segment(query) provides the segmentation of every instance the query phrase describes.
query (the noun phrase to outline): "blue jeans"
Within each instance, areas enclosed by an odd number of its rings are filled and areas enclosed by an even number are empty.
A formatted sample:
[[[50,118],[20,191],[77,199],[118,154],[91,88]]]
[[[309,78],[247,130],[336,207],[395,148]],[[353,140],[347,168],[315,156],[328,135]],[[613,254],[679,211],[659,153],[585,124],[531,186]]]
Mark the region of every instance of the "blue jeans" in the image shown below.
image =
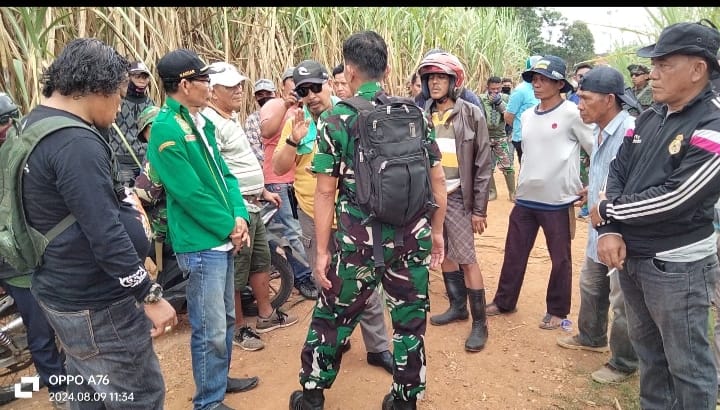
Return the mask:
[[[640,400],[642,409],[715,409],[717,392],[717,375],[708,335],[709,308],[718,271],[718,259],[715,254],[700,260],[686,263],[664,262],[651,258],[627,258],[624,270],[620,272],[620,282],[625,298],[630,337],[639,359],[640,379]]]
[[[281,224],[283,228],[282,236],[288,241],[292,249],[294,255],[287,258],[292,266],[295,278],[295,283],[297,284],[311,277],[311,269],[293,256],[297,255],[305,261],[309,261],[303,245],[300,239],[302,231],[299,221],[293,217],[292,208],[288,189],[293,184],[285,183],[273,183],[264,185],[268,191],[279,194],[281,200],[281,204],[277,212],[273,217],[274,222]]]
[[[150,335],[151,323],[145,314],[143,306],[130,296],[99,310],[59,311],[49,307],[40,300],[38,301],[46,316],[48,321],[55,330],[66,356],[66,368],[68,376],[82,376],[84,383],[68,383],[67,390],[76,397],[80,395],[91,398],[94,392],[106,393],[105,401],[89,402],[70,401],[70,409],[157,409],[162,409],[164,405],[165,387],[158,359],[154,351]],[[117,397],[132,394],[132,400],[121,401]]]
[[[65,355],[59,351],[55,341],[55,332],[47,320],[41,308],[28,288],[16,287],[2,281],[2,286],[15,301],[16,306],[21,316],[27,332],[28,347],[30,351],[34,365],[41,379],[51,393],[67,390],[64,384],[50,384],[50,375],[58,376],[66,374],[64,365]]]
[[[638,360],[629,337],[624,297],[620,288],[618,275],[614,274],[607,278],[608,267],[587,257],[580,273],[580,288],[581,302],[578,317],[578,338],[583,345],[598,347],[608,345],[608,311],[611,306],[613,313],[613,318],[610,335],[610,343],[611,357],[608,362],[618,370],[628,373],[636,371],[638,367]]]
[[[226,391],[228,373],[232,350],[232,340],[235,327],[234,293],[234,269],[232,251],[221,251],[207,250],[198,252],[178,253],[177,258],[178,265],[188,279],[187,292],[187,307],[191,330],[191,354],[193,373],[196,390],[193,400],[195,409],[209,409],[223,401]]]

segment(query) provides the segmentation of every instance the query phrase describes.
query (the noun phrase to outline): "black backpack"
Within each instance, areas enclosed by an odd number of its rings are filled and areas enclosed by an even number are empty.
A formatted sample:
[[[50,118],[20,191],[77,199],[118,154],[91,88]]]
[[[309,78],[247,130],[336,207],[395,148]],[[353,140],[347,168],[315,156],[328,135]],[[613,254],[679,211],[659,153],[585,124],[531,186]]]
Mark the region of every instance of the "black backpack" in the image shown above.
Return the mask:
[[[356,135],[351,135],[355,148],[353,162],[356,191],[354,195],[348,195],[351,201],[358,205],[369,217],[362,223],[372,226],[373,236],[375,268],[384,268],[384,259],[382,255],[381,233],[380,224],[387,224],[402,227],[431,212],[436,206],[430,183],[430,166],[426,142],[427,126],[423,112],[411,99],[399,97],[391,97],[380,91],[375,96],[376,105],[360,97],[354,97],[337,103],[347,105],[358,111]],[[403,247],[402,229],[396,229],[395,247]]]

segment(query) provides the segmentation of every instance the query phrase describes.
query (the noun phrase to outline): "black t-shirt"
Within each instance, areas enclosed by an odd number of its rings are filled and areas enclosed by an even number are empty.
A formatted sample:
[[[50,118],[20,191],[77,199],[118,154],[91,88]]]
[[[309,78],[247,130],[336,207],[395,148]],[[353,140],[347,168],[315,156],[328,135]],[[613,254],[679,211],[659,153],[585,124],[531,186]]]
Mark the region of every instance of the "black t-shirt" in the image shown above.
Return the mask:
[[[63,311],[103,308],[130,295],[141,301],[151,285],[142,261],[149,251],[149,243],[136,210],[118,199],[113,186],[110,148],[97,134],[83,128],[65,128],[45,137],[31,153],[23,179],[23,200],[27,217],[31,226],[43,233],[47,232],[70,213],[78,220],[48,244],[43,259],[43,265],[33,274],[32,291],[38,299],[52,308]],[[41,105],[32,110],[27,117],[28,125],[48,116],[63,116],[84,121],[70,113]]]

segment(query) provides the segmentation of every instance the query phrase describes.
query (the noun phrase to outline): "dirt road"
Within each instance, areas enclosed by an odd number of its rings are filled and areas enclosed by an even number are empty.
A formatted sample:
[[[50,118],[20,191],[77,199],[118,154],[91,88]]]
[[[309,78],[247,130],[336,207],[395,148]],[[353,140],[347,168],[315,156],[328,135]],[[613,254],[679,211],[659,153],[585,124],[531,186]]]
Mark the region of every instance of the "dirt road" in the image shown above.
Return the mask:
[[[469,321],[441,327],[428,325],[426,337],[427,355],[427,390],[425,398],[418,405],[418,409],[639,409],[637,399],[638,377],[618,386],[602,386],[592,381],[588,375],[606,362],[607,354],[568,350],[558,347],[555,342],[562,330],[542,330],[537,326],[545,312],[545,295],[550,261],[541,230],[531,256],[516,314],[489,318],[489,342],[483,352],[470,354],[464,351],[463,345],[470,328]],[[249,392],[226,396],[226,404],[236,409],[283,410],[288,408],[288,395],[298,387],[299,353],[306,334],[313,304],[294,295],[285,307],[301,317],[297,325],[262,335],[267,347],[254,353],[234,348],[230,375],[235,376],[259,375],[261,382],[257,388]],[[356,329],[351,340],[353,347],[343,358],[340,374],[333,388],[326,392],[326,410],[357,410],[380,409],[382,397],[390,390],[391,377],[379,368],[367,365],[361,336]],[[166,385],[166,410],[190,409],[194,386],[191,369],[189,347],[190,333],[186,318],[178,328],[156,340],[155,348],[160,358]],[[476,249],[481,263],[489,301],[494,295],[502,262],[509,213],[513,204],[508,201],[501,174],[496,172],[500,198],[489,205],[488,231],[476,238]],[[585,247],[587,224],[578,220],[576,237],[573,243],[573,303],[569,318],[576,323],[579,306],[578,278]],[[433,271],[430,284],[431,314],[444,312],[448,304],[440,274]],[[44,389],[33,398],[15,401],[1,409],[50,409]]]

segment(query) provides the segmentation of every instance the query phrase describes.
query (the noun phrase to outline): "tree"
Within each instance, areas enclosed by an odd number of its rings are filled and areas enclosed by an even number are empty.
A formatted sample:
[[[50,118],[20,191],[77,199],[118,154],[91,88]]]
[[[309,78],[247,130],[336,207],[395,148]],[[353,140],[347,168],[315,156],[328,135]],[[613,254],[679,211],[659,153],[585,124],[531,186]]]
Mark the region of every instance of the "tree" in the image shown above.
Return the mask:
[[[563,29],[559,42],[563,55],[559,55],[566,60],[569,68],[580,62],[590,60],[595,57],[594,46],[594,37],[588,28],[585,22],[577,21]]]
[[[525,39],[528,45],[530,54],[541,54],[541,51],[544,49],[545,43],[543,39],[541,30],[543,23],[542,17],[535,11],[539,8],[525,7],[518,7],[516,10],[516,15],[526,33],[526,37]]]

